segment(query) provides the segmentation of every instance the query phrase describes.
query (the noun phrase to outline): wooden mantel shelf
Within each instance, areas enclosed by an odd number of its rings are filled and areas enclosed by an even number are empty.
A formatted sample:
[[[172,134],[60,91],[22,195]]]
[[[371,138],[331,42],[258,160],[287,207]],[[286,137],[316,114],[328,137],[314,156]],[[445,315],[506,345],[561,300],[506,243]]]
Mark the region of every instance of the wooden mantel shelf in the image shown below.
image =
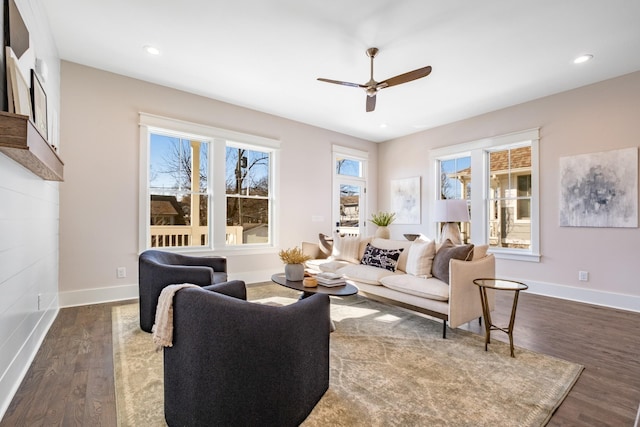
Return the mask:
[[[55,151],[41,135],[27,116],[0,111],[0,151],[38,176],[45,180],[56,181],[63,181],[63,163]]]

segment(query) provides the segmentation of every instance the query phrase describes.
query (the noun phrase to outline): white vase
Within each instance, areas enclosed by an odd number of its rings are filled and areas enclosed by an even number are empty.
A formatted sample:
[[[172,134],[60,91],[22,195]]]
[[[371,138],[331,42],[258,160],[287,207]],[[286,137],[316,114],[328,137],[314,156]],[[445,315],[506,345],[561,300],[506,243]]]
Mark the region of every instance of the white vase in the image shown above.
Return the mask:
[[[386,239],[389,239],[390,237],[390,232],[387,226],[378,226],[378,227],[375,233],[375,237]]]
[[[302,281],[304,278],[304,264],[285,264],[285,277],[287,281]]]

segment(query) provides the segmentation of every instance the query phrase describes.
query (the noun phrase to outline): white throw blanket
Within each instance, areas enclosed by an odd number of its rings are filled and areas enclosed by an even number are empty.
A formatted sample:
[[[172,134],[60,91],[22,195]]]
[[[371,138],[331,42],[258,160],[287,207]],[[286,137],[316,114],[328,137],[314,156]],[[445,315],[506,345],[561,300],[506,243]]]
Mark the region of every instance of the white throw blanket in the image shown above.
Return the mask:
[[[152,328],[153,337],[153,341],[157,346],[158,352],[163,347],[172,347],[173,327],[173,298],[176,292],[183,288],[192,287],[200,287],[193,284],[183,283],[185,284],[175,284],[166,286],[161,292],[158,301],[155,318],[155,322]]]

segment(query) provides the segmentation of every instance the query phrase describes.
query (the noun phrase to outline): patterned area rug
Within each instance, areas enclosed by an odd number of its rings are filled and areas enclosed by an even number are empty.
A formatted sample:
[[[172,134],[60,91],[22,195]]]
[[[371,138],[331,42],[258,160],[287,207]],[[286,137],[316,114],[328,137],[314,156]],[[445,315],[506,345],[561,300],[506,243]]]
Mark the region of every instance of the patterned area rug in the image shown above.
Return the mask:
[[[509,357],[509,345],[493,339],[488,352],[484,352],[484,337],[461,330],[448,331],[446,341],[441,338],[442,324],[397,308],[378,303],[356,295],[343,298],[332,298],[331,314],[338,330],[331,334],[330,375],[330,388],[302,426],[309,427],[340,426],[544,426],[568,393],[582,371],[582,366],[516,347],[516,358]],[[156,352],[150,335],[138,329],[138,304],[113,307],[114,361],[119,426],[164,426],[162,352]],[[249,299],[256,302],[275,305],[295,303],[298,293],[276,284],[248,288]]]

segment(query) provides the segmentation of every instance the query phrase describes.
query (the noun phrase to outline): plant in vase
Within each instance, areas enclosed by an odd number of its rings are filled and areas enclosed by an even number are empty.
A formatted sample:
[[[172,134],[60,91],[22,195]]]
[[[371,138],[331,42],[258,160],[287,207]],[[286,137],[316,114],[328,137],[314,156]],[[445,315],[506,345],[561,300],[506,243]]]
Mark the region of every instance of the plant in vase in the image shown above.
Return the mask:
[[[288,249],[283,249],[279,251],[279,256],[281,260],[285,265],[285,278],[289,281],[302,281],[304,278],[304,262],[312,258],[311,257],[303,253],[300,247],[295,247]]]
[[[378,227],[374,236],[387,239],[390,237],[390,233],[387,227],[394,221],[396,216],[395,212],[381,212],[376,213],[372,214],[370,221]]]

